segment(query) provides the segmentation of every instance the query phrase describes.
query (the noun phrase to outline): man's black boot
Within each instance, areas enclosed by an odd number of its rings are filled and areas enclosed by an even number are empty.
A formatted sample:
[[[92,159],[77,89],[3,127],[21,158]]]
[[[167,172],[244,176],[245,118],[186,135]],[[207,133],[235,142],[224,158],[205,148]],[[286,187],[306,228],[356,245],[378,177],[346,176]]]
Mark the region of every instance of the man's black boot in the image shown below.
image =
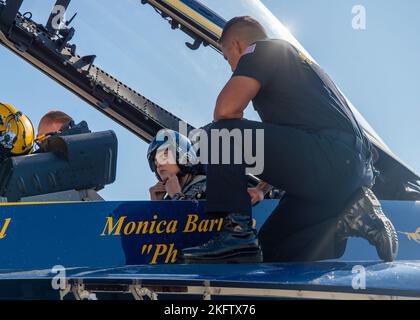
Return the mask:
[[[208,242],[200,246],[189,248],[182,250],[178,259],[178,263],[259,263],[263,261],[262,252],[258,240],[256,230],[252,228],[251,217],[240,214],[229,214],[224,220],[221,232]]]
[[[339,218],[337,235],[338,239],[346,239],[352,237],[360,237],[368,240],[371,245],[375,246],[379,257],[386,262],[390,262],[395,260],[397,256],[399,246],[397,233],[391,221],[387,218],[382,210],[381,205],[379,201],[371,190],[367,188],[362,188],[355,196]]]

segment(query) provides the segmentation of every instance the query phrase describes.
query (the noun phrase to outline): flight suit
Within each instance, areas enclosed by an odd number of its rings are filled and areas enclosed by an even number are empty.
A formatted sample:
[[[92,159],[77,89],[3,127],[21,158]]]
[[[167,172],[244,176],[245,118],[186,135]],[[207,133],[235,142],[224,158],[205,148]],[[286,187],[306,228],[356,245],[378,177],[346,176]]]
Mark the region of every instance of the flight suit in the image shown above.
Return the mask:
[[[182,194],[186,197],[182,199],[184,200],[205,200],[206,198],[206,176],[204,175],[197,175],[193,177],[192,181],[191,181],[182,188]],[[170,200],[172,199],[168,196],[164,199],[166,200]]]
[[[206,176],[202,175],[198,175],[193,178],[194,179],[183,188],[182,193],[186,196],[185,200],[205,200],[206,198]]]

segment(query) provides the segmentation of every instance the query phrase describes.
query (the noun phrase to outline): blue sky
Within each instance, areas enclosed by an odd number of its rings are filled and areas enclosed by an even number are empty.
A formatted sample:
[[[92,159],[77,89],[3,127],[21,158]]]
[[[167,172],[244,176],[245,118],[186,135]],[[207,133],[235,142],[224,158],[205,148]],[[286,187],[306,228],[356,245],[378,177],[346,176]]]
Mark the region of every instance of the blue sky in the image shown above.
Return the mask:
[[[418,139],[420,107],[420,89],[418,77],[420,73],[420,43],[418,39],[420,2],[416,0],[357,0],[262,0],[268,9],[287,27],[306,49],[330,75],[388,145],[404,161],[420,173],[420,149]],[[73,0],[68,14],[79,13],[73,24],[77,32],[73,42],[78,44],[78,53],[82,55],[96,54],[98,65],[153,101],[195,125],[202,125],[210,121],[216,96],[230,75],[229,68],[220,55],[207,47],[192,53],[183,43],[190,39],[181,32],[172,30],[150,7],[141,5],[135,0]],[[99,113],[72,94],[0,46],[0,100],[13,104],[24,111],[36,125],[42,115],[52,109],[60,109],[72,115],[77,121],[86,120],[94,131],[113,129],[119,138],[119,157],[117,181],[100,193],[108,200],[131,200],[148,199],[148,187],[155,183],[155,177],[149,170],[145,156],[147,145],[126,130]],[[255,0],[205,0],[206,4],[227,19],[239,14],[247,14],[262,17]],[[23,11],[32,11],[35,21],[45,22],[54,1],[25,0]],[[352,7],[359,4],[365,6],[367,13],[367,30],[357,31],[352,28]],[[256,119],[256,115],[250,107],[246,117]]]

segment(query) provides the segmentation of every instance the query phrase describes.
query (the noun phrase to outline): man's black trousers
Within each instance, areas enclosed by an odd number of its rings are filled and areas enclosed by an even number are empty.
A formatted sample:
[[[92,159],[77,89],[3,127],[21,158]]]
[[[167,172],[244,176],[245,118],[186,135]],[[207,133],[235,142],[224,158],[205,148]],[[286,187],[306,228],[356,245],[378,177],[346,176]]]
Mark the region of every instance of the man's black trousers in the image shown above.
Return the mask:
[[[253,152],[259,149],[255,145],[256,130],[260,129],[264,130],[264,171],[257,177],[269,184],[287,193],[258,233],[265,262],[300,261],[308,261],[339,258],[344,252],[346,241],[338,241],[335,236],[337,218],[352,195],[362,186],[371,186],[373,179],[373,169],[364,152],[357,148],[352,135],[335,134],[333,130],[316,132],[291,127],[244,120],[223,120],[207,126],[211,144],[216,141],[211,141],[211,129],[216,130],[251,129],[253,133]],[[252,209],[248,191],[248,179],[245,174],[246,164],[233,164],[233,151],[235,144],[231,142],[231,164],[220,164],[209,163],[207,167],[207,212],[212,213],[242,213],[251,215]],[[219,150],[220,163],[222,150]]]

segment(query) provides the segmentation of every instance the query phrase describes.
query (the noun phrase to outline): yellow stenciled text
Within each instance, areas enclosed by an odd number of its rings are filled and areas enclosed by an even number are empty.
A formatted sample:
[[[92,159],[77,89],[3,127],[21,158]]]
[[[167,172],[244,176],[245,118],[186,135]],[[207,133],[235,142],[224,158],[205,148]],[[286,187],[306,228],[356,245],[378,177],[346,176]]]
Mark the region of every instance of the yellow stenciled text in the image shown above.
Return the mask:
[[[203,233],[207,232],[220,231],[222,227],[223,221],[223,219],[209,219],[211,220],[206,219],[202,220],[198,223],[199,217],[198,215],[192,214],[188,216],[187,222],[186,224],[183,232],[186,233],[198,232]]]
[[[0,231],[0,240],[6,237],[7,235],[6,233],[11,221],[11,218],[7,218],[4,223],[3,226],[0,226],[1,230]]]
[[[127,216],[122,216],[117,219],[111,216],[107,217],[104,229],[100,236],[118,236],[125,235],[123,236],[146,234],[161,234],[165,233],[167,234],[176,233],[178,221],[174,220],[169,221],[165,220],[157,221],[158,217],[157,215],[154,215],[152,221],[126,221]]]

